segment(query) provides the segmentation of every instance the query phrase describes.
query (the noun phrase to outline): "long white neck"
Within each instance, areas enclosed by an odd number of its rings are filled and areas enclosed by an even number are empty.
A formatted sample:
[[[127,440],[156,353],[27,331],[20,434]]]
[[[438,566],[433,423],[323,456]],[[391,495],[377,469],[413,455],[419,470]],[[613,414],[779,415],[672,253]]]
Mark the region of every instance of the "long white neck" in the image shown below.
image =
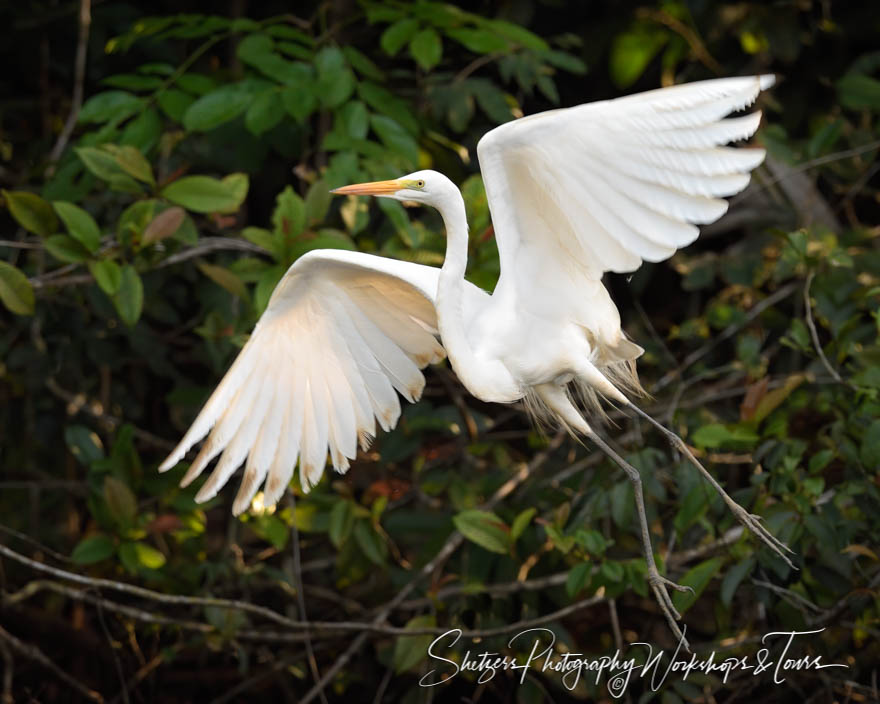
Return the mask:
[[[452,189],[436,207],[442,217],[446,230],[447,243],[445,259],[439,276],[436,300],[436,309],[441,340],[453,369],[463,384],[474,394],[481,386],[481,371],[485,364],[483,360],[477,358],[466,334],[463,311],[464,277],[467,263],[468,245],[468,228],[464,201],[458,189]]]

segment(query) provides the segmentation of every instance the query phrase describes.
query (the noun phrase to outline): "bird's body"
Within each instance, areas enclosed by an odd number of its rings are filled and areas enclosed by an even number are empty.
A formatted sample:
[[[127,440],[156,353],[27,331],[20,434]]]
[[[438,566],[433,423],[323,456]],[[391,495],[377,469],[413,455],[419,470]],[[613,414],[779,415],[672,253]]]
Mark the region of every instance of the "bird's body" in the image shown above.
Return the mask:
[[[765,151],[719,146],[754,134],[761,114],[721,119],[751,104],[774,77],[756,76],[694,83],[519,119],[492,130],[479,142],[478,153],[500,256],[501,276],[491,295],[466,282],[468,228],[462,194],[448,178],[434,171],[420,171],[395,180],[339,188],[339,194],[384,196],[431,205],[442,214],[447,237],[446,257],[441,269],[354,252],[313,251],[297,260],[281,280],[252,336],[177,448],[159,469],[172,468],[192,445],[211,432],[182,481],[189,484],[220,451],[221,459],[196,496],[201,501],[214,496],[243,461],[246,471],[232,510],[242,512],[265,480],[265,504],[278,501],[299,462],[301,484],[306,490],[319,481],[328,457],[337,471],[346,471],[360,444],[395,425],[401,411],[396,389],[408,402],[418,398],[425,383],[420,369],[447,356],[462,385],[484,402],[512,403],[523,399],[542,417],[592,439],[624,468],[637,487],[646,554],[651,555],[638,474],[596,435],[573,399],[581,396],[598,409],[597,394],[643,415],[622,392],[639,391],[634,362],[643,349],[625,338],[617,309],[602,282],[604,272],[633,272],[643,260],[660,261],[698,237],[698,225],[714,221],[728,209],[724,197],[742,191]],[[721,493],[738,517],[777,551],[779,547],[726,494],[677,437],[667,432]],[[649,557],[649,577],[667,615],[674,612],[663,585],[678,587],[659,576]]]

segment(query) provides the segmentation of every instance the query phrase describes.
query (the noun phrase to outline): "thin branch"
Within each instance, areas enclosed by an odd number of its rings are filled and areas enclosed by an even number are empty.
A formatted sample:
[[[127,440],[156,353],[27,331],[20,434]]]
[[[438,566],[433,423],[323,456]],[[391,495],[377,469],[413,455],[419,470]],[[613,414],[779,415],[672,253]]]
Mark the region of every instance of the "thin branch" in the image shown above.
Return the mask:
[[[46,656],[38,647],[25,643],[11,634],[0,624],[0,640],[4,641],[11,649],[24,656],[41,664],[52,672],[56,676],[89,700],[101,703],[105,700],[101,694],[88,688],[59,667]]]
[[[45,248],[41,243],[35,243],[12,240],[0,240],[0,247],[6,247],[16,249],[24,249],[41,250]]]
[[[91,0],[80,0],[79,23],[79,30],[74,69],[74,84],[70,112],[62,130],[49,156],[49,175],[54,169],[54,164],[58,161],[69,141],[77,122],[82,104],[84,87],[88,43],[91,20]]]
[[[160,269],[215,251],[226,250],[252,252],[267,255],[268,253],[262,248],[246,240],[226,237],[206,237],[200,239],[198,244],[175,254],[163,260],[156,268]]]
[[[0,697],[1,704],[14,704],[12,689],[14,673],[14,660],[11,650],[4,640],[0,640],[0,654],[3,658],[4,664],[2,691]]]
[[[70,409],[74,409],[74,413],[81,411],[85,412],[94,418],[115,428],[124,423],[122,419],[95,409],[91,404],[87,403],[84,395],[74,394],[60,387],[53,378],[49,377],[46,381],[46,387],[56,396],[67,403]],[[164,450],[172,450],[175,444],[153,434],[133,426],[133,433],[135,437],[147,443]],[[74,414],[69,412],[70,416]]]
[[[810,333],[814,348],[818,355],[823,365],[832,377],[838,382],[856,390],[854,385],[843,379],[837,371],[831,364],[826,355],[820,342],[817,329],[813,318],[810,291],[815,272],[811,271],[807,276],[804,286],[803,295],[805,307],[805,316],[807,325]]]
[[[270,609],[243,601],[209,597],[196,597],[165,594],[126,583],[100,578],[92,578],[57,568],[38,562],[16,552],[4,545],[0,544],[0,554],[38,571],[53,575],[58,578],[100,589],[110,589],[161,603],[192,606],[204,606],[243,611],[257,615],[289,628],[298,629],[304,628],[303,623],[288,618]]]
[[[729,529],[718,539],[709,543],[676,553],[669,555],[667,559],[667,565],[681,565],[703,557],[713,553],[722,548],[729,547],[738,541],[742,535],[744,530],[743,526],[739,525]]]
[[[654,392],[659,391],[680,376],[689,367],[707,354],[725,340],[733,336],[760,315],[765,310],[779,302],[796,290],[797,282],[790,282],[762,300],[750,309],[742,320],[729,326],[707,343],[687,356],[681,364],[675,369],[670,371],[659,380],[652,390]]]
[[[409,594],[421,580],[429,575],[453,553],[460,546],[464,539],[463,534],[454,530],[434,558],[424,565],[414,577],[379,612],[371,624],[377,626],[385,622],[390,613],[400,606]],[[564,437],[564,431],[559,431],[545,450],[537,454],[530,463],[521,467],[519,471],[499,488],[486,504],[485,508],[490,508],[502,500],[544,463],[553,451],[558,448]],[[312,687],[301,700],[299,704],[309,704],[332,680],[362,646],[370,633],[364,629],[324,674],[321,680]]]

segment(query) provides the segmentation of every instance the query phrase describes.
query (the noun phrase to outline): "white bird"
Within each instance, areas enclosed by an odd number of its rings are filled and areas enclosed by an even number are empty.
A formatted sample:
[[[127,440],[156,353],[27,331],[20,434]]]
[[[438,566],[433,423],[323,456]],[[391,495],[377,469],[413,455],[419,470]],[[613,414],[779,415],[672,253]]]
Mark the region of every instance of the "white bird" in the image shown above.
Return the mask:
[[[665,587],[685,589],[658,574],[653,559],[639,475],[594,432],[573,400],[572,389],[598,409],[597,395],[634,411],[661,429],[717,489],[738,518],[784,559],[784,546],[727,495],[677,436],[640,411],[622,391],[639,392],[634,361],[644,350],[625,338],[618,311],[602,282],[603,272],[633,272],[644,261],[659,262],[698,238],[698,224],[712,223],[727,211],[726,197],[742,191],[766,154],[761,148],[738,149],[720,145],[752,136],[760,125],[760,112],[722,119],[752,103],[775,79],[768,75],[702,81],[525,117],[496,127],[479,141],[478,154],[500,256],[501,276],[491,296],[465,280],[469,229],[459,188],[439,172],[424,170],[393,180],[337,188],[334,193],[381,196],[433,206],[442,216],[448,239],[442,269],[355,252],[318,249],[299,258],[282,278],[248,342],[177,447],[158,469],[170,470],[195,443],[211,432],[180,484],[188,486],[221,451],[217,465],[196,496],[197,502],[211,499],[246,459],[244,476],[233,505],[235,515],[245,510],[262,484],[265,505],[276,503],[290,482],[298,460],[303,491],[318,483],[328,458],[338,472],[346,471],[360,444],[366,448],[377,429],[393,429],[401,412],[397,392],[411,403],[419,398],[425,384],[421,369],[446,357],[462,384],[479,400],[504,404],[524,400],[538,414],[592,440],[626,471],[635,488],[650,584],[675,633],[677,615]]]

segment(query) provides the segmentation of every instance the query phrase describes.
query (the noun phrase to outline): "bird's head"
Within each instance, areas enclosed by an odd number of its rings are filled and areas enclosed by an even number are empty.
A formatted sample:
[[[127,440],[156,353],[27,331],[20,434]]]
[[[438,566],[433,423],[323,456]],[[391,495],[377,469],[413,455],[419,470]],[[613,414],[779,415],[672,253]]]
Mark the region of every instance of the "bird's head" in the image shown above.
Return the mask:
[[[331,193],[342,195],[369,195],[392,198],[401,201],[409,201],[436,207],[452,194],[457,194],[458,190],[450,180],[442,174],[432,170],[420,170],[393,180],[370,182],[350,185],[332,190]]]

